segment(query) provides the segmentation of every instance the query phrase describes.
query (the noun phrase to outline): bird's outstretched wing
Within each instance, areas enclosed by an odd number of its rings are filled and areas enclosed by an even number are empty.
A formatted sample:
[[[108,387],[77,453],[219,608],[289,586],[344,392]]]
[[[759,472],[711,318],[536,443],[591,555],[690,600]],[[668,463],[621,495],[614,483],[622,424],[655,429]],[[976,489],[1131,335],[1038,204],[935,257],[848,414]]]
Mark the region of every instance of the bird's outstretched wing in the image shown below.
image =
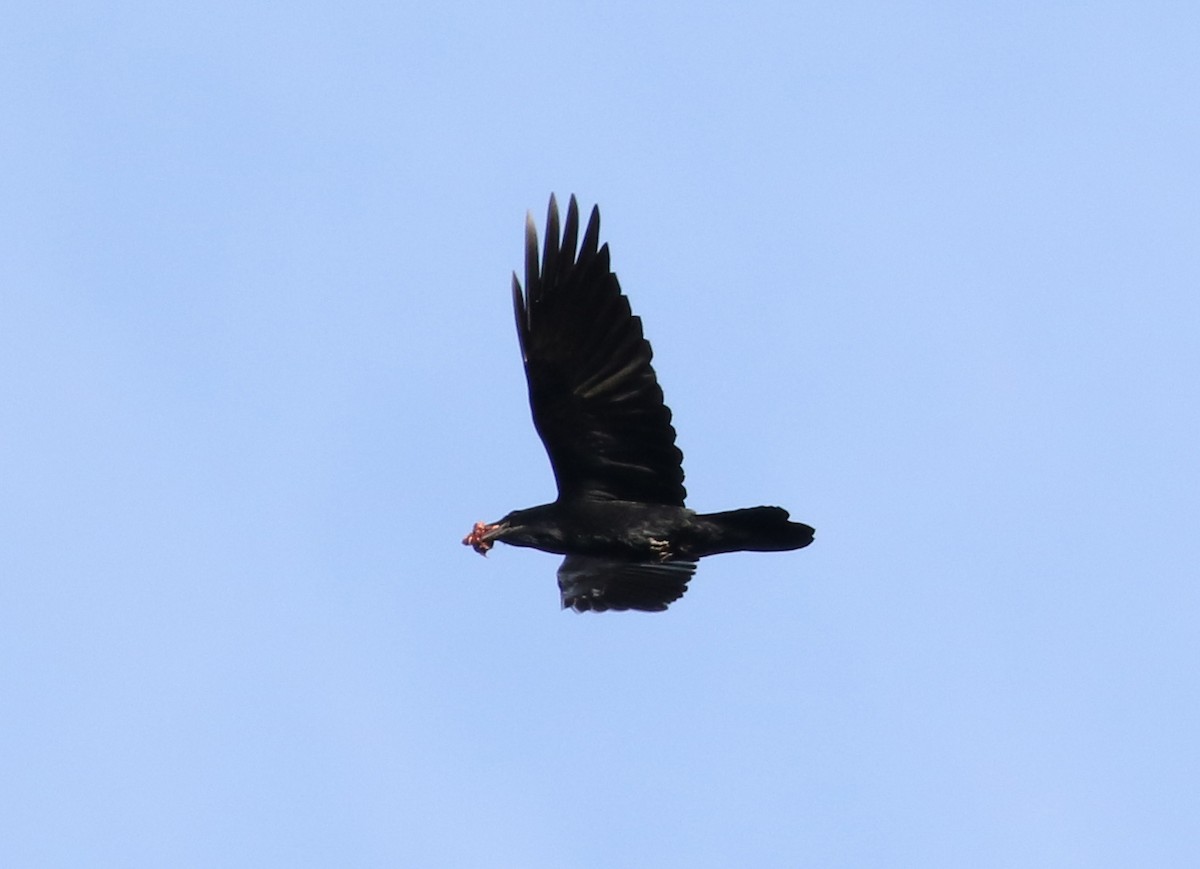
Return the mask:
[[[598,246],[599,211],[593,208],[581,245],[576,249],[579,224],[578,205],[572,195],[560,241],[557,203],[550,197],[544,250],[539,270],[537,233],[531,216],[526,222],[526,290],[513,273],[513,294],[516,324],[528,382],[533,421],[548,453],[561,500],[579,499],[620,500],[683,506],[685,496],[681,452],[675,445],[675,432],[651,363],[652,351],[610,267],[608,246]]]
[[[664,610],[684,594],[697,566],[694,562],[675,561],[663,562],[626,562],[586,556],[569,555],[564,559],[557,574],[563,608],[578,611],[639,610],[652,612]]]

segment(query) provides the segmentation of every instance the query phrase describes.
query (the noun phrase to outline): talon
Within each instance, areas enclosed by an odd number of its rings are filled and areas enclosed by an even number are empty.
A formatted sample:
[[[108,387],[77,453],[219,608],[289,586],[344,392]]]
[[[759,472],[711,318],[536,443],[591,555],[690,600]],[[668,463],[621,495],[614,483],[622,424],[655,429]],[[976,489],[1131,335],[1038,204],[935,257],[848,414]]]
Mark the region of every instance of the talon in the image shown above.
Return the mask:
[[[670,540],[661,540],[652,538],[649,543],[651,551],[660,561],[667,561],[671,558],[670,544]]]

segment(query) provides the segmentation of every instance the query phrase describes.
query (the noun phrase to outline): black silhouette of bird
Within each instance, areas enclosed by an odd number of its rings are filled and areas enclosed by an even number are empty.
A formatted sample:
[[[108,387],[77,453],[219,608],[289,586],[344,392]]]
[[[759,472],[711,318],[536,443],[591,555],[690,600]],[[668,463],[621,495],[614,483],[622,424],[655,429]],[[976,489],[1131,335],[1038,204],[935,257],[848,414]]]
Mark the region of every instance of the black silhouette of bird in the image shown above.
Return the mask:
[[[806,524],[791,522],[786,510],[770,505],[702,515],[686,508],[682,454],[651,362],[652,350],[611,268],[608,245],[599,246],[599,211],[594,206],[578,250],[579,210],[572,195],[561,235],[557,202],[550,196],[545,243],[539,269],[537,232],[531,215],[526,217],[525,290],[513,273],[513,303],[534,424],[546,448],[557,484],[558,498],[552,503],[511,512],[495,523],[478,523],[462,542],[484,555],[496,541],[566,555],[557,573],[563,606],[578,611],[633,610],[660,611],[683,595],[701,557],[736,551],[785,551],[810,545],[815,531]]]

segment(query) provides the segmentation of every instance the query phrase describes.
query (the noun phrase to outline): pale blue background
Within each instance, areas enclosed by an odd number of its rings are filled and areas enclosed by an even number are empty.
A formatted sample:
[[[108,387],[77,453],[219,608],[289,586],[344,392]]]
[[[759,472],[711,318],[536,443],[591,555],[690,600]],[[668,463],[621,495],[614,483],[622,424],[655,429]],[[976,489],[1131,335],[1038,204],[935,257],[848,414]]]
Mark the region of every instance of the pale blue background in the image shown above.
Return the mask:
[[[1200,12],[1193,3],[380,4],[22,4],[7,11],[0,33],[0,859],[4,867],[1084,867],[1191,866],[1200,862],[1199,520],[1200,516]],[[601,204],[616,269],[652,341],[698,509],[779,503],[819,529],[815,546],[796,554],[724,556],[705,563],[688,596],[665,615],[583,616],[558,611],[554,556],[499,547],[486,562],[458,543],[473,523],[552,496],[549,468],[530,424],[510,313],[509,271],[520,266],[525,209],[542,221],[550,190]]]

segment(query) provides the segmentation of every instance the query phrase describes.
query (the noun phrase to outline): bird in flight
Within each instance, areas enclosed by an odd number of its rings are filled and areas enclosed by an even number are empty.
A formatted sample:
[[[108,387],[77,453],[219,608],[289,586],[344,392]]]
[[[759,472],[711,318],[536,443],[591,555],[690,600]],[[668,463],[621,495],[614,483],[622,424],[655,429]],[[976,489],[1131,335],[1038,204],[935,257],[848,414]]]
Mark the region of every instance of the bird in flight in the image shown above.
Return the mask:
[[[662,611],[683,595],[701,557],[736,551],[781,551],[799,549],[813,542],[814,528],[792,521],[781,507],[763,506],[702,515],[686,508],[682,454],[651,362],[652,350],[611,268],[608,245],[599,246],[599,210],[594,206],[578,247],[579,209],[572,195],[561,232],[557,202],[550,196],[545,243],[539,267],[537,231],[531,215],[526,215],[525,290],[513,273],[513,304],[534,424],[546,448],[559,492],[553,503],[511,512],[493,524],[477,522],[462,542],[485,556],[496,541],[565,555],[557,575],[563,607],[581,611],[629,610]]]

